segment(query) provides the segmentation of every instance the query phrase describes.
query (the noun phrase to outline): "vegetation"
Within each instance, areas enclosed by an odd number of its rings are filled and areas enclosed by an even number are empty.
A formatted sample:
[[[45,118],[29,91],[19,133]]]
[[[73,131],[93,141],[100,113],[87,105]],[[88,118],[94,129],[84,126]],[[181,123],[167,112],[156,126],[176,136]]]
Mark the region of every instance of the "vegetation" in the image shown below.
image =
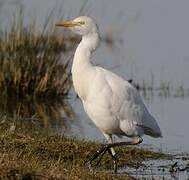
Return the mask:
[[[15,17],[10,29],[1,31],[0,36],[0,95],[4,97],[17,97],[21,98],[24,97],[28,99],[34,99],[43,97],[56,97],[65,96],[68,92],[71,86],[71,76],[70,71],[71,59],[74,51],[73,50],[78,38],[69,36],[66,32],[59,34],[57,34],[53,27],[51,30],[48,25],[50,18],[49,18],[41,31],[37,30],[35,22],[31,23],[28,25],[24,25],[22,10],[19,15]],[[159,87],[154,87],[154,76],[152,73],[151,82],[144,81],[134,85],[140,90],[141,90],[144,96],[148,95],[148,92],[158,91],[158,96],[168,97],[172,96],[177,97],[184,97],[189,95],[189,90],[185,88],[182,84],[175,88],[174,89],[170,82],[161,81]],[[101,39],[108,45],[113,44],[115,40],[108,33]]]
[[[101,144],[70,139],[63,136],[55,135],[49,133],[47,134],[41,130],[39,131],[33,126],[29,126],[28,122],[24,123],[21,121],[16,121],[15,128],[12,127],[12,122],[7,120],[5,124],[2,120],[1,122],[0,131],[0,179],[70,179],[133,179],[126,174],[120,175],[115,175],[107,170],[112,170],[112,166],[110,156],[106,155],[99,168],[90,173],[89,169],[85,166],[86,159],[90,154],[100,147]],[[142,161],[148,158],[167,158],[167,156],[163,154],[135,148],[135,147],[116,148],[119,155],[119,168],[126,166],[124,165],[135,167],[142,165]]]
[[[43,30],[39,31],[36,30],[35,23],[31,23],[31,24],[25,27],[23,23],[22,13],[18,18],[15,19],[9,31],[1,32],[0,37],[0,92],[1,96],[6,97],[10,96],[15,97],[25,97],[29,98],[44,97],[54,97],[67,94],[71,86],[70,69],[70,64],[71,62],[68,55],[72,50],[74,46],[75,39],[71,38],[66,40],[63,36],[59,36],[52,30],[47,31],[45,26]]]
[[[171,97],[178,98],[184,98],[189,96],[189,88],[185,87],[183,84],[179,84],[176,86],[175,86],[170,82],[164,80],[160,82],[159,86],[155,86],[154,80],[152,80],[150,82],[143,80],[142,82],[136,83],[134,80],[130,79],[129,82],[130,82],[141,92],[144,97],[148,99],[153,98],[154,95],[156,95],[163,98],[167,98]],[[151,74],[152,78],[153,79],[153,73],[152,75]],[[156,83],[157,85],[157,82]]]

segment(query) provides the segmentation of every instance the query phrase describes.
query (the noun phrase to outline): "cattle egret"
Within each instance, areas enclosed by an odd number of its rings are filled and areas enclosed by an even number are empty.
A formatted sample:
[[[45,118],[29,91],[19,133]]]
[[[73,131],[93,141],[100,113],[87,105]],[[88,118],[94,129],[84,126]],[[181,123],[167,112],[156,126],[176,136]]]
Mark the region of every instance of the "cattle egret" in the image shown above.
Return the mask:
[[[154,117],[150,114],[142,100],[136,88],[132,86],[132,84],[110,71],[98,66],[93,65],[90,60],[92,54],[99,44],[99,30],[94,20],[89,17],[82,16],[70,21],[62,21],[57,23],[56,26],[60,26],[67,27],[77,34],[83,37],[75,52],[72,68],[72,75],[74,88],[78,95],[82,101],[85,111],[94,123],[101,131],[107,140],[108,144],[105,145],[90,157],[88,164],[91,169],[92,163],[95,159],[99,158],[97,166],[106,152],[107,152],[112,156],[114,167],[114,172],[117,172],[117,160],[114,146],[133,145],[141,144],[143,135],[148,135],[155,138],[161,137],[161,131]],[[119,137],[126,136],[132,139],[128,142],[119,142],[113,143],[112,135],[116,135]]]

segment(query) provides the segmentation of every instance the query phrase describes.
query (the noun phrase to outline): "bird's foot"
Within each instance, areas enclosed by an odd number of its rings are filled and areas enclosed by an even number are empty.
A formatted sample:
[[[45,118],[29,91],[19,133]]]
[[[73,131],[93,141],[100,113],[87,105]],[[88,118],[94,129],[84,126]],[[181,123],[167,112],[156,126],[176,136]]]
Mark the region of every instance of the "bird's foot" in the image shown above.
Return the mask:
[[[92,166],[91,161],[88,161],[86,164],[86,165],[90,171],[94,171],[93,170]]]
[[[113,163],[114,173],[117,174],[118,167],[117,164],[117,159],[116,155],[112,157],[113,159]]]
[[[89,169],[92,170],[93,162],[94,161],[98,158],[99,158],[97,162],[94,166],[97,167],[101,161],[104,155],[107,151],[109,148],[106,144],[105,146],[104,146],[93,154],[89,159],[87,163],[86,163]]]
[[[117,154],[112,154],[111,150],[109,149],[108,148],[108,152],[111,156],[113,161],[113,165],[114,173],[117,174],[117,168],[118,170],[117,161]]]
[[[115,154],[113,155],[110,149],[109,145],[106,145],[104,146],[90,157],[88,162],[86,163],[88,167],[91,171],[93,170],[92,166],[94,165],[92,164],[94,160],[95,161],[98,157],[99,158],[97,162],[95,163],[94,167],[97,167],[100,163],[103,157],[107,151],[108,151],[108,152],[111,156],[113,160],[113,165],[114,173],[117,173],[118,166],[117,165],[117,155]]]

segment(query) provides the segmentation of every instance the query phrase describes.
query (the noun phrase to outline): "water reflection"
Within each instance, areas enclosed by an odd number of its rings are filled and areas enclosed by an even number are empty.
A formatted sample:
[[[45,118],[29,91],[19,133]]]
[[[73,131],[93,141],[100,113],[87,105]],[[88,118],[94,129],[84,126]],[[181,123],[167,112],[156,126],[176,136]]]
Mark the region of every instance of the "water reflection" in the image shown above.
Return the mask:
[[[100,142],[104,142],[104,138],[102,134],[89,118],[84,111],[81,101],[76,96],[73,89],[70,94],[70,98],[66,100],[56,101],[42,100],[44,101],[33,101],[10,99],[1,99],[0,104],[0,123],[5,121],[7,118],[13,122],[19,121],[28,123],[28,125],[35,126],[40,133],[40,130],[51,131],[57,134],[63,134],[81,139],[91,140]],[[189,97],[184,97],[176,98],[173,96],[159,96],[159,91],[146,91],[145,93],[141,91],[141,94],[150,111],[155,117],[159,124],[163,134],[163,139],[155,139],[145,136],[143,146],[151,149],[151,148],[162,151],[170,153],[170,152],[175,153],[189,152],[188,133],[189,123],[187,118],[188,116],[188,109]],[[114,139],[120,142],[120,139]],[[11,129],[14,130],[13,125]]]
[[[44,100],[42,101],[37,101],[19,100],[11,98],[4,98],[4,99],[0,101],[0,111],[1,119],[2,121],[8,119],[14,121],[12,122],[19,121],[26,122],[35,126],[39,129],[47,129],[45,130],[60,128],[69,129],[69,122],[67,121],[71,121],[75,116],[73,109],[72,109],[67,100],[57,101]]]

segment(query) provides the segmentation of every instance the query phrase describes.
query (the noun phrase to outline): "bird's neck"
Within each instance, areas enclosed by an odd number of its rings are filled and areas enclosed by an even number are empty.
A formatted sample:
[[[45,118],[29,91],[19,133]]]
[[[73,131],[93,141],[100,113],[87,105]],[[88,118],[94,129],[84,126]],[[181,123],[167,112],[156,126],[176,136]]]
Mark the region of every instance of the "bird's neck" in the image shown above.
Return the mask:
[[[84,72],[84,69],[92,67],[92,65],[90,61],[92,52],[97,48],[99,40],[99,37],[97,32],[96,32],[83,36],[81,41],[76,50],[74,57],[72,68],[73,77],[76,72],[78,76],[79,71],[80,72]]]
[[[91,55],[93,51],[97,48],[98,44],[99,38],[97,33],[92,33],[86,36],[83,36],[81,41],[76,50],[74,57],[72,68],[72,76],[74,88],[77,93],[82,100],[86,99],[89,91],[89,86],[93,78],[94,72],[95,72],[95,68],[93,68],[93,66],[90,61]]]

